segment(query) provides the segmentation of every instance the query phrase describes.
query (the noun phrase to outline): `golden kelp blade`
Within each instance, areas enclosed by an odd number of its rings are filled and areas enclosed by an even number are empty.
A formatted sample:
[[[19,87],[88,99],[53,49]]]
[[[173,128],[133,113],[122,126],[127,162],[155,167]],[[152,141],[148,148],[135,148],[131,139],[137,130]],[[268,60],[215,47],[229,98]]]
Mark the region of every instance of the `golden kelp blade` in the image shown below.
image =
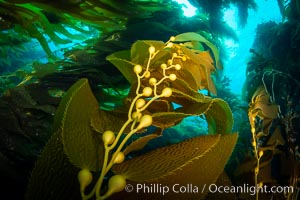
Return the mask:
[[[104,149],[103,144],[101,138],[101,134],[95,132],[90,124],[91,118],[96,116],[98,113],[98,103],[93,94],[89,86],[87,79],[80,79],[69,89],[66,95],[61,102],[57,111],[55,119],[54,129],[60,129],[62,136],[62,142],[64,146],[64,150],[70,160],[71,163],[80,168],[87,168],[91,170],[96,171],[100,168],[102,161],[102,157]]]
[[[171,188],[175,184],[183,185],[192,184],[201,188],[204,184],[208,185],[214,183],[223,171],[225,165],[231,154],[237,139],[237,133],[233,134],[221,135],[202,136],[195,138],[176,144],[158,149],[146,154],[139,156],[113,167],[114,173],[124,175],[129,182],[135,187],[137,183],[148,184],[155,183],[168,186]],[[190,193],[191,194],[185,193],[182,194],[171,192],[165,195],[163,199],[197,199],[202,198],[207,194],[208,190],[203,192],[198,190],[198,194]],[[135,191],[131,193],[124,192],[116,195],[124,195],[123,197],[127,199],[157,199],[159,194],[144,193],[142,192],[138,194]]]
[[[78,189],[79,185],[77,178],[78,169],[69,162],[69,160],[63,150],[63,146],[61,142],[61,132],[57,130],[51,138],[45,147],[39,158],[35,164],[34,168],[31,174],[25,196],[25,200],[50,200],[69,199],[78,200],[78,197],[80,197],[80,193]]]
[[[197,41],[206,44],[211,50],[215,59],[216,65],[216,66],[218,69],[222,69],[222,67],[219,56],[219,52],[216,46],[214,45],[209,41],[205,38],[199,34],[192,32],[187,32],[189,33],[184,33],[176,36],[175,39],[176,42],[194,41]]]

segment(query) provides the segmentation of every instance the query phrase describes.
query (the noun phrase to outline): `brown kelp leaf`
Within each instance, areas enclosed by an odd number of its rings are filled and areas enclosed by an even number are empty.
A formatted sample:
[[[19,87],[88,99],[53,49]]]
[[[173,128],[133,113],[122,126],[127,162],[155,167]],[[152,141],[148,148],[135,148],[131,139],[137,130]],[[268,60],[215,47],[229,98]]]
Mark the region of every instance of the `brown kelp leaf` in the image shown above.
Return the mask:
[[[192,103],[197,102],[201,102],[203,103],[208,102],[212,99],[194,90],[183,80],[178,79],[172,83],[172,95],[167,99],[183,106],[189,105]]]
[[[203,51],[196,54],[196,55],[200,56],[198,57],[201,58],[199,62],[201,62],[201,64],[205,65],[209,71],[215,71],[215,68],[213,64],[214,62],[209,52],[210,51]]]
[[[184,69],[186,69],[191,72],[197,84],[197,88],[194,90],[202,89],[206,89],[214,94],[216,94],[216,90],[211,77],[212,72],[216,71],[213,60],[209,52],[207,51],[197,52],[197,53],[191,49],[179,45],[179,46],[182,51],[187,57],[188,58],[186,61],[179,63],[182,65]]]
[[[126,155],[131,152],[134,151],[140,150],[140,149],[144,148],[145,145],[151,140],[158,137],[160,135],[154,134],[150,134],[139,138],[131,143],[125,148],[123,152],[124,154],[125,155]]]
[[[263,130],[264,134],[268,134],[271,126],[274,119],[277,118],[279,110],[279,106],[273,103],[270,103],[270,96],[266,91],[264,86],[259,86],[256,90],[253,95],[251,101],[249,108],[248,114],[251,125],[253,127],[255,126],[253,118],[254,120],[256,117],[260,117],[263,121]]]
[[[209,51],[202,51],[197,54],[199,58],[200,65],[205,67],[206,72],[208,77],[210,77],[211,73],[215,71],[216,70],[214,64],[214,62]]]
[[[273,120],[273,119],[268,118],[264,118],[264,120],[262,122],[262,128],[265,135],[269,135],[269,133]]]
[[[174,111],[170,112],[157,112],[152,114],[153,121],[153,125],[159,127],[163,129],[168,128],[172,126],[176,125],[182,121],[185,117],[192,116],[197,116],[205,113],[209,107],[209,103],[205,104],[193,103],[189,105],[191,106],[187,106],[180,108],[179,108]]]
[[[205,102],[206,100],[211,98],[209,97],[208,97],[194,90],[184,81],[180,79],[175,80],[177,81],[172,82],[172,94],[170,97],[162,99],[168,102],[173,102],[184,106],[185,105],[189,105],[194,102],[201,101],[201,100]],[[136,83],[131,86],[131,87],[127,97],[124,103],[129,107],[133,99],[135,98],[136,94],[137,83]],[[158,87],[157,92],[158,94],[161,93],[162,87]],[[153,107],[154,109],[158,106],[154,105]],[[167,108],[165,104],[162,108]],[[148,82],[147,84],[146,82],[147,86],[149,86]],[[156,72],[152,73],[150,74],[156,74],[154,73]],[[143,81],[142,84],[144,83]]]
[[[125,122],[126,122],[128,114],[123,112],[111,111],[98,110],[98,112],[92,113],[94,114],[90,116],[90,124],[93,129],[94,130],[99,133],[102,134],[104,131],[109,130],[113,131],[114,132],[118,132]]]
[[[219,133],[220,134],[227,134],[231,132],[233,124],[233,116],[230,108],[228,104],[224,100],[217,98],[208,100],[205,104],[199,100],[199,102],[193,102],[180,108],[179,108],[172,112],[157,112],[152,115],[153,119],[153,125],[163,128],[167,128],[175,125],[181,121],[184,118],[188,116],[192,116],[205,115],[205,118],[208,124],[208,133],[211,134]]]
[[[216,67],[219,69],[223,69],[222,68],[219,56],[219,52],[217,48],[209,41],[205,38],[199,34],[192,32],[188,32],[186,33],[180,34],[175,37],[175,42],[180,42],[193,41],[197,41],[203,43],[209,47],[213,53],[213,55],[215,59],[216,63]]]
[[[262,118],[266,118],[273,119],[277,118],[279,110],[279,106],[275,104],[270,102],[270,96],[266,91],[264,87],[265,86],[260,86],[255,92],[252,97],[250,109],[253,111],[251,112],[257,112],[257,115]]]
[[[149,65],[149,71],[151,72],[151,76],[160,79],[163,77],[162,71],[159,66],[171,59],[173,54],[179,51],[187,58],[184,62],[181,58],[173,58],[173,64],[179,64],[183,67],[179,71],[173,70],[168,71],[167,74],[174,73],[178,80],[182,80],[191,88],[196,91],[200,89],[206,89],[216,95],[216,88],[211,77],[212,72],[215,71],[214,63],[209,51],[200,51],[202,44],[200,43],[204,43],[209,46],[207,41],[203,38],[199,41],[194,39],[195,34],[197,39],[202,36],[195,33],[186,33],[188,34],[180,34],[175,42],[179,42],[181,39],[184,40],[192,35],[191,43],[186,46],[174,43],[172,47],[166,47],[165,43],[161,41],[145,40],[139,40],[134,43],[129,51],[124,51],[115,53],[107,57],[107,60],[114,64],[132,85],[137,80],[136,76],[133,72],[133,66],[137,64],[141,65],[144,69]],[[155,47],[156,53],[149,63],[149,46]],[[215,47],[210,43],[211,44],[210,48]],[[193,48],[196,48],[196,52]]]
[[[149,52],[148,50],[150,46],[154,46],[156,50],[160,50],[165,47],[165,46],[164,42],[160,41],[150,40],[137,40],[132,46],[130,52],[131,57],[131,61],[140,65],[146,67],[149,57]]]
[[[264,118],[275,119],[278,115],[279,108],[278,105],[270,103],[269,101],[270,97],[268,94],[263,94],[257,97],[255,102],[253,105],[253,110],[257,110],[258,112],[258,116],[262,118]]]
[[[163,112],[168,112],[173,111],[173,107],[171,103],[172,102],[170,102],[166,100],[161,99],[157,99],[157,100],[153,102],[147,107],[147,111],[152,112],[150,113]]]
[[[274,119],[278,117],[279,106],[274,104],[261,104],[259,105],[258,105],[261,110],[261,111],[258,115],[263,118],[265,118]]]
[[[46,145],[34,166],[28,185],[25,197],[26,200],[35,200],[46,199],[50,200],[67,199],[77,199],[78,196],[80,196],[79,187],[79,183],[77,177],[78,170],[75,166],[70,163],[68,158],[63,149],[63,145],[61,141],[61,130],[58,129],[52,136]]]
[[[98,103],[93,94],[89,86],[87,79],[80,79],[71,87],[63,98],[59,106],[55,117],[55,121],[54,130],[61,130],[62,137],[62,141],[64,148],[64,150],[70,160],[71,163],[80,168],[87,168],[94,171],[97,171],[101,165],[102,161],[102,155],[104,151],[101,135],[96,133],[90,125],[90,117],[95,115],[98,111],[99,108]]]
[[[119,71],[120,71],[130,84],[132,84],[137,81],[137,77],[133,70],[133,67],[138,63],[134,63],[130,61],[130,51],[128,50],[123,50],[125,51],[120,51],[112,54],[106,57],[106,60],[110,62],[117,67]]]
[[[176,74],[177,78],[176,80],[182,80],[186,82],[193,90],[198,91],[199,88],[200,90],[201,82],[203,76],[200,71],[198,66],[194,63],[189,60],[188,60],[183,63],[181,63],[182,69],[176,72],[173,73]]]
[[[174,184],[185,185],[190,184],[202,188],[203,185],[208,185],[214,183],[222,172],[227,161],[232,152],[232,151],[237,139],[237,133],[233,134],[223,135],[202,136],[194,138],[172,145],[154,150],[141,156],[138,156],[119,165],[113,166],[113,171],[117,174],[122,174],[134,185],[138,183],[144,184],[157,183],[172,188]],[[204,190],[202,194],[201,190],[196,193],[178,193],[170,192],[164,195],[164,199],[197,199],[202,198],[207,194],[208,190]],[[140,195],[135,193],[135,198],[156,199],[158,194],[145,193]],[[126,199],[133,199],[129,194],[128,198],[124,192]]]
[[[210,150],[219,142],[221,135],[216,135],[212,136],[203,136],[184,141],[180,143],[157,149],[145,154],[141,156],[138,156],[119,165],[116,165],[113,169],[114,173],[124,175],[128,179],[134,181],[142,181],[140,182],[148,181],[152,181],[160,179],[167,176],[174,175],[174,172],[195,160],[203,156]]]
[[[188,116],[191,116],[191,114],[178,112],[157,112],[152,114],[153,121],[153,125],[159,127],[163,129],[168,128],[177,124],[184,118]]]
[[[78,188],[80,187],[77,178],[78,169],[74,166],[80,167],[85,166],[81,163],[92,163],[88,167],[91,169],[95,168],[96,170],[97,161],[101,160],[101,156],[95,158],[95,154],[100,155],[103,149],[99,148],[97,153],[97,138],[91,134],[92,132],[89,126],[89,118],[88,113],[94,116],[94,111],[98,111],[98,106],[97,102],[93,97],[89,87],[87,79],[81,79],[70,88],[62,100],[57,110],[54,121],[54,133],[37,161],[33,170],[28,186],[26,197],[27,200],[52,199],[77,199],[80,195]],[[67,153],[64,151],[66,145],[62,143],[63,135],[70,134],[79,135],[79,137],[72,137],[67,136],[68,140],[65,137],[65,142],[70,142],[70,145],[79,145],[74,148],[68,146],[69,151]],[[82,157],[83,153],[88,153],[91,152],[87,157]],[[82,120],[81,120],[80,115],[87,118]],[[95,159],[90,162],[89,159]],[[71,121],[74,120],[75,124]]]

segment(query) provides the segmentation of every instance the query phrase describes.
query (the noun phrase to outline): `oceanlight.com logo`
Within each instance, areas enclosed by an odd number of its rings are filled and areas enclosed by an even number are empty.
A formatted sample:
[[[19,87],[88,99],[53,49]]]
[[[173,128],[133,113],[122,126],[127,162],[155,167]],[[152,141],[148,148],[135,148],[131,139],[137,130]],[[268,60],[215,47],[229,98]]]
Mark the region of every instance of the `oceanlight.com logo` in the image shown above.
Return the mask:
[[[264,186],[257,185],[257,187],[253,186],[248,185],[250,184],[244,184],[240,186],[219,186],[215,184],[211,184],[210,186],[209,184],[208,191],[211,193],[232,193],[237,194],[237,193],[241,194],[244,193],[252,195],[254,195],[257,193],[280,193],[287,194],[292,193],[294,192],[294,188],[291,186],[272,186],[262,185]]]
[[[182,194],[199,194],[208,192],[213,193],[230,194],[228,193],[236,194],[240,194],[245,193],[250,195],[254,195],[258,192],[259,193],[278,193],[289,194],[294,193],[294,188],[291,186],[269,186],[265,185],[256,187],[248,184],[244,184],[239,186],[224,186],[213,184],[204,184],[203,186],[199,186],[192,184],[188,184],[182,185],[180,184],[166,185],[156,183],[150,184],[143,183],[145,184],[137,184],[135,185],[131,184],[127,184],[125,188],[125,192],[134,192],[138,194],[158,194],[165,195],[169,193]]]

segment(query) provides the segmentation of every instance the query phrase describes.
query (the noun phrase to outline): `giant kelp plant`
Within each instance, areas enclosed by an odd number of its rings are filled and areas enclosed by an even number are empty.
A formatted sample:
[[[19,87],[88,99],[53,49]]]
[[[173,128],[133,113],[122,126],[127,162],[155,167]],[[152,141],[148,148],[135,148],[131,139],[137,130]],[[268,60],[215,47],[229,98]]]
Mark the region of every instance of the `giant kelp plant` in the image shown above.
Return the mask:
[[[200,185],[214,183],[222,172],[236,142],[237,134],[230,134],[233,124],[231,111],[226,103],[220,99],[214,99],[198,93],[198,89],[206,89],[214,93],[216,92],[210,75],[216,70],[209,52],[211,49],[218,67],[218,53],[216,48],[208,41],[200,35],[193,33],[186,33],[170,38],[169,42],[153,41],[138,41],[134,43],[131,49],[115,53],[107,57],[122,73],[131,84],[131,90],[123,107],[110,112],[100,110],[97,102],[90,89],[87,79],[82,79],[72,86],[63,99],[57,111],[54,128],[55,133],[45,148],[33,171],[26,199],[63,199],[74,195],[83,199],[90,199],[94,196],[98,199],[105,199],[115,193],[123,190],[127,181],[134,182],[153,183],[158,181],[167,185],[178,183],[192,183]],[[183,118],[191,115],[204,115],[209,125],[209,135],[195,138],[170,146],[163,147],[142,155],[129,159],[130,152],[140,150],[151,140],[161,135],[161,130],[180,122]],[[80,190],[81,195],[75,191],[69,191],[73,194],[68,194],[58,183],[65,185],[66,178],[73,180],[78,172],[79,185],[73,182]],[[143,132],[150,126],[157,126],[157,132],[141,137],[129,144],[126,143],[131,136]],[[181,105],[178,109],[173,109],[173,103]],[[87,187],[94,181],[95,185],[91,188]],[[204,50],[203,45],[209,46],[209,50]],[[144,198],[155,198],[148,194]],[[93,176],[99,177],[93,181]],[[171,193],[167,198],[173,198]],[[209,191],[204,191],[203,196]],[[111,170],[115,174],[111,176]],[[192,174],[200,174],[196,176]],[[104,180],[108,179],[108,183]]]
[[[261,24],[257,27],[257,33],[253,49],[251,49],[252,56],[247,68],[247,78],[244,88],[244,97],[249,103],[248,115],[251,127],[253,154],[242,164],[236,174],[244,176],[249,173],[254,174],[254,183],[261,186],[266,185],[271,187],[275,185],[288,186],[290,189],[283,194],[257,194],[256,199],[267,198],[284,199],[295,200],[299,198],[298,190],[300,181],[300,154],[299,150],[300,142],[299,127],[300,129],[299,106],[300,89],[299,76],[299,46],[300,42],[299,31],[300,1],[295,0],[285,2],[283,1],[278,1],[283,17],[283,23],[277,24],[273,22],[268,22]],[[244,180],[239,175],[240,181]]]

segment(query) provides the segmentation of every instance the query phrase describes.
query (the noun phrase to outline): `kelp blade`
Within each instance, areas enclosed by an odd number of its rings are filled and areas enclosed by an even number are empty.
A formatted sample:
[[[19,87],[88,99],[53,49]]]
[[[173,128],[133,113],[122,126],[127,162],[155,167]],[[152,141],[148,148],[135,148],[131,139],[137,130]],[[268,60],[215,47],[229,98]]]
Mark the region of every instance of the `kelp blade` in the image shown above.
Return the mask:
[[[103,161],[102,159],[104,150],[103,144],[101,138],[101,134],[95,132],[91,126],[91,117],[97,115],[99,108],[98,103],[94,96],[88,83],[88,79],[80,79],[68,90],[67,95],[63,99],[60,104],[56,114],[55,124],[55,128],[61,129],[62,138],[62,142],[64,146],[64,150],[70,160],[71,163],[80,168],[87,168],[94,171],[98,171]],[[57,119],[59,124],[57,126]]]
[[[116,199],[121,196],[127,199],[161,199],[201,199],[205,197],[209,190],[202,191],[203,186],[215,183],[219,176],[223,171],[226,163],[229,158],[236,143],[237,137],[237,133],[234,134],[203,136],[195,138],[176,144],[158,149],[143,155],[134,158],[114,167],[113,170],[115,173],[124,175],[128,179],[128,183],[132,184],[134,190],[130,193],[122,192],[112,197],[112,199]],[[167,186],[171,190],[163,196],[161,192],[145,192],[141,191],[137,192],[136,188],[138,184],[144,184],[150,187],[154,185]],[[198,188],[198,192],[182,193],[176,193],[172,191],[172,187],[176,184],[183,186],[192,185]]]

